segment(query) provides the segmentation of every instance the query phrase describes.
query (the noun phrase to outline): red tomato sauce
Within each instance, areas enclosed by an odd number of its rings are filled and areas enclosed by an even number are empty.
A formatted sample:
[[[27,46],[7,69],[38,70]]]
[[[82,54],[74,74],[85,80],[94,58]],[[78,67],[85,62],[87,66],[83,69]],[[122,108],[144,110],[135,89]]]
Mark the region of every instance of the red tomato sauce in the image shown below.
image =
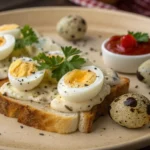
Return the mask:
[[[149,41],[145,43],[143,42],[139,43],[139,41],[135,47],[127,48],[125,48],[121,46],[120,41],[122,37],[123,36],[113,36],[105,45],[105,46],[107,50],[112,52],[114,53],[126,55],[137,55],[150,54],[150,39]]]

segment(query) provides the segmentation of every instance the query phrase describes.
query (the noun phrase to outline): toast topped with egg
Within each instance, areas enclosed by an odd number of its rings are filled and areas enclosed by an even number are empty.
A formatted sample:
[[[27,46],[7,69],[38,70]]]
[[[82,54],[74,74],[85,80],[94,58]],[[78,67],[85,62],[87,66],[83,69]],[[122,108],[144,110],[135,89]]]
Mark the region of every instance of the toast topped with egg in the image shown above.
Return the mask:
[[[111,90],[110,94],[106,97],[102,103],[95,106],[90,110],[89,111],[79,112],[60,112],[51,108],[50,104],[43,103],[31,101],[23,101],[12,98],[7,95],[7,93],[0,94],[0,113],[6,115],[4,116],[10,117],[17,118],[19,122],[32,127],[51,132],[63,133],[63,134],[67,133],[71,133],[76,131],[78,130],[81,132],[88,133],[92,131],[92,127],[94,120],[99,118],[102,115],[106,114],[108,111],[108,107],[111,102],[117,97],[123,94],[128,92],[129,84],[129,79],[121,77],[120,82],[119,84],[112,87]]]
[[[99,118],[103,114],[107,113],[108,107],[112,100],[116,97],[127,92],[129,87],[129,79],[123,77],[119,77],[112,69],[106,68],[100,68],[92,64],[87,66],[85,58],[82,58],[80,54],[80,50],[70,47],[63,47],[61,52],[56,52],[42,53],[32,59],[27,57],[22,57],[13,61],[10,66],[8,71],[8,75],[9,81],[1,85],[0,92],[0,113],[1,113],[9,117],[13,117],[18,119],[18,121],[26,125],[36,128],[52,132],[63,133],[71,133],[77,130],[87,133],[92,131],[92,125],[94,120]]]
[[[28,25],[21,27],[19,25],[15,24],[6,24],[0,26],[0,82],[8,78],[8,70],[9,66],[13,60],[14,57],[18,57],[17,58],[25,56],[26,57],[33,57],[41,52],[46,52],[52,50],[60,50],[60,46],[52,41],[49,37],[40,36],[40,34],[34,29],[33,29]]]

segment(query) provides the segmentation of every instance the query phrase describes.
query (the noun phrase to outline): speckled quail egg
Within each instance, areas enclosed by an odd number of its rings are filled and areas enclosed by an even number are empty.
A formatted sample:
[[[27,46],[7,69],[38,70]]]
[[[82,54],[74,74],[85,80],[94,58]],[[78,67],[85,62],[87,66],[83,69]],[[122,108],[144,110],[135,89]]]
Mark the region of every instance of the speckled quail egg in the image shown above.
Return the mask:
[[[139,94],[133,93],[127,93],[117,98],[111,103],[110,108],[110,115],[111,117],[114,121],[122,126],[129,128],[138,128],[142,127],[150,122],[150,101],[144,96]]]
[[[141,81],[149,85],[150,85],[150,59],[146,61],[139,66],[137,73],[137,78]]]
[[[57,31],[61,37],[62,36],[64,39],[72,41],[82,39],[84,36],[86,32],[87,28],[87,24],[85,20],[80,16],[74,15],[69,15],[64,17],[58,22],[57,27]]]

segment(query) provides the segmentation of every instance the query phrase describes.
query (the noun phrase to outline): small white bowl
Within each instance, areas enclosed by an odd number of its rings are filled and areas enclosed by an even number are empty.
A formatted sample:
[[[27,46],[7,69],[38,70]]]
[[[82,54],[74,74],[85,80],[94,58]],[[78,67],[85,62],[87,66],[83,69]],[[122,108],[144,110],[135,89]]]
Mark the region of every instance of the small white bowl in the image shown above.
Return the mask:
[[[118,54],[111,52],[110,51],[106,49],[105,45],[109,40],[110,38],[106,40],[102,43],[101,49],[102,47],[102,52],[104,63],[107,66],[115,70],[116,71],[124,73],[136,73],[139,66],[145,61],[149,59],[150,59],[150,54],[138,55],[126,55]]]

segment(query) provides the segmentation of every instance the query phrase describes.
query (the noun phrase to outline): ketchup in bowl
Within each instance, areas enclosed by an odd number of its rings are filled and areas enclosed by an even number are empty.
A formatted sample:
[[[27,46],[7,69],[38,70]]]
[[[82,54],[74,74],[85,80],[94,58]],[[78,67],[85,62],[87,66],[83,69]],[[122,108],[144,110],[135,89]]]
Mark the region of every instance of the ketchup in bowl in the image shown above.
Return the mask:
[[[109,40],[105,45],[106,49],[111,52],[124,55],[137,55],[150,54],[150,40],[148,36],[148,34],[139,32],[136,33],[130,34],[129,34],[121,36],[117,35],[116,36],[112,36]],[[136,36],[133,35],[138,35]]]
[[[150,39],[147,33],[135,32],[129,32],[125,35],[116,35],[109,38],[104,41],[101,46],[104,64],[108,67],[113,69],[116,71],[124,73],[136,73],[139,66],[145,61],[149,59],[150,59]]]

